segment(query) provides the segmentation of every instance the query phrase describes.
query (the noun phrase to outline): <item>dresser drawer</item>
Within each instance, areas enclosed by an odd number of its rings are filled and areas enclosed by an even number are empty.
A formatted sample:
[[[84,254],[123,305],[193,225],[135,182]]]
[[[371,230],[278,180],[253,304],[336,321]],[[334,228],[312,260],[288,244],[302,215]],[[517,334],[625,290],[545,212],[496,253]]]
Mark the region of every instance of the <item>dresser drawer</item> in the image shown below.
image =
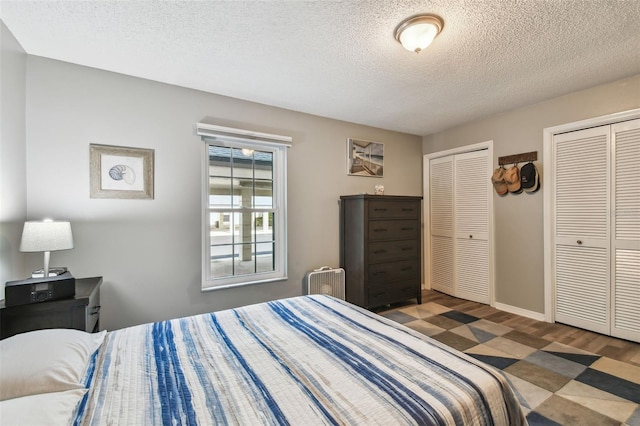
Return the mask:
[[[368,203],[368,208],[367,210],[369,219],[395,218],[402,219],[418,219],[420,214],[420,203],[410,203],[398,201],[377,201],[373,200]]]
[[[372,286],[376,286],[379,284],[385,284],[397,281],[408,280],[420,280],[420,265],[419,260],[414,259],[386,263],[374,264],[369,266],[368,271],[369,284]]]
[[[420,291],[419,284],[414,281],[408,281],[406,282],[396,283],[392,286],[388,286],[372,287],[369,289],[368,306],[373,307],[396,302],[412,298],[417,297]]]
[[[376,220],[368,222],[368,236],[370,241],[374,241],[394,239],[408,239],[415,238],[420,232],[418,220]]]
[[[371,264],[394,260],[398,260],[414,258],[419,258],[419,241],[415,239],[412,240],[380,242],[370,243],[368,247],[368,263]]]

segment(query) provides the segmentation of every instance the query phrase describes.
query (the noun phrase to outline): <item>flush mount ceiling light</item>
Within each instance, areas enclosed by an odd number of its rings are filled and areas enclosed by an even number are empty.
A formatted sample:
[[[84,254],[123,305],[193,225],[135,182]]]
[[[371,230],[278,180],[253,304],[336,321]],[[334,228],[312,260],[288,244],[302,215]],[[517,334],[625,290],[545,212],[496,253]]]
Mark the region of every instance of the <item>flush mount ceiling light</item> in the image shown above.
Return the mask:
[[[426,15],[417,15],[409,18],[400,23],[395,32],[395,37],[402,45],[406,49],[418,53],[430,45],[435,38],[441,31],[444,25],[443,19],[435,15]]]

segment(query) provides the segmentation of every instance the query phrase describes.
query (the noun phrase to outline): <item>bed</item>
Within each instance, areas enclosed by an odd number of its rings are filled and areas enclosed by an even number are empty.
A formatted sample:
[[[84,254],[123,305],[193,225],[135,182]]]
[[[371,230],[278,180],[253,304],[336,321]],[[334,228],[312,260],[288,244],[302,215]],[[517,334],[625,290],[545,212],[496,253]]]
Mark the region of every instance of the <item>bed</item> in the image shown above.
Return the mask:
[[[288,424],[297,425],[329,424],[508,425],[526,424],[516,396],[500,372],[468,356],[408,328],[366,310],[329,296],[312,295],[296,297],[229,310],[131,327],[106,333],[94,350],[88,344],[86,363],[78,380],[81,386],[57,390],[49,395],[75,391],[75,405],[68,422],[78,425],[195,424],[223,424],[256,425]]]

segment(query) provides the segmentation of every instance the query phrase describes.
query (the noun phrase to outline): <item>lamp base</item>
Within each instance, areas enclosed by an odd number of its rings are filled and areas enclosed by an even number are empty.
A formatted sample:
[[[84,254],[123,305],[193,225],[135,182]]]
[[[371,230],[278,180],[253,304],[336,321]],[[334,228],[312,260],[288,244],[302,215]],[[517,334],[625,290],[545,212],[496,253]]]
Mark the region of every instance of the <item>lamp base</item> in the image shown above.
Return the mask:
[[[68,271],[67,267],[50,267],[49,270],[49,277],[61,275],[66,272]],[[44,273],[44,269],[38,269],[40,270],[33,271],[31,275],[32,278],[41,278],[45,277]]]

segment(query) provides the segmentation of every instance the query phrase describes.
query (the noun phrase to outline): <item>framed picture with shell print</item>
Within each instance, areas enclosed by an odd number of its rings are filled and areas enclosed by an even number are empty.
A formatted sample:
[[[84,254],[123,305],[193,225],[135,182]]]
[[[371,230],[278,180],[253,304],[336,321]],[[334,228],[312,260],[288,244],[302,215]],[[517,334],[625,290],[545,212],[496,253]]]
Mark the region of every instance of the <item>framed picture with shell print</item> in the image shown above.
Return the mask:
[[[144,199],[154,199],[154,149],[149,149],[90,144],[90,198]]]

